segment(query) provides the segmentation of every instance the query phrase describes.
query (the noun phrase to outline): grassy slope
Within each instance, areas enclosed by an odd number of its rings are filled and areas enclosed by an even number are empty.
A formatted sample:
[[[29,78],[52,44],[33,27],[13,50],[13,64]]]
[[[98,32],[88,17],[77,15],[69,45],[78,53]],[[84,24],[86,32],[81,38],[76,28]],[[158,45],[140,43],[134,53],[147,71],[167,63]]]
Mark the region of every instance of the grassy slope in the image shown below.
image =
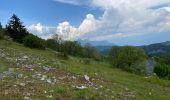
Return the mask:
[[[82,58],[69,57],[71,58],[68,61],[57,58],[53,51],[47,50],[45,51],[26,48],[21,45],[0,40],[0,49],[5,49],[10,55],[14,55],[21,54],[31,55],[33,57],[38,57],[44,59],[39,61],[28,61],[27,63],[31,64],[35,64],[40,63],[44,66],[51,66],[57,69],[54,70],[48,73],[47,72],[48,76],[55,76],[58,78],[62,76],[71,76],[69,77],[75,76],[76,78],[75,80],[68,78],[57,83],[53,85],[42,82],[36,81],[30,85],[29,84],[24,87],[19,86],[13,87],[12,85],[18,82],[23,82],[26,80],[34,80],[28,77],[35,73],[33,72],[27,71],[23,68],[20,69],[16,68],[16,72],[25,74],[23,75],[29,78],[13,79],[15,78],[7,78],[0,82],[1,91],[0,93],[0,97],[6,99],[6,98],[10,99],[12,98],[21,99],[29,93],[34,93],[35,95],[31,94],[30,97],[32,98],[49,99],[48,95],[52,95],[52,99],[90,99],[104,99],[108,100],[113,99],[127,99],[132,100],[130,99],[145,100],[168,100],[170,97],[170,81],[162,80],[158,79],[155,77],[146,78],[141,76],[139,76],[122,71],[118,69],[112,68],[108,63],[104,62],[99,62],[93,61],[89,64],[84,64]],[[84,86],[85,82],[82,77],[86,74],[96,80],[92,81],[98,86],[94,87],[88,87],[87,89],[81,90],[75,89],[72,85],[78,86],[83,84]],[[7,61],[0,57],[0,70],[7,70],[8,67],[16,67],[12,65],[16,62],[13,60],[7,60]],[[15,89],[15,92],[8,93],[8,95],[5,95],[5,90],[9,90],[11,89]],[[97,91],[95,87],[101,87]],[[8,56],[14,59],[16,58],[13,56]],[[41,69],[36,69],[37,71],[41,71]],[[30,89],[30,88],[34,88],[34,91]],[[51,94],[50,90],[54,90]],[[47,90],[47,93],[43,92]]]

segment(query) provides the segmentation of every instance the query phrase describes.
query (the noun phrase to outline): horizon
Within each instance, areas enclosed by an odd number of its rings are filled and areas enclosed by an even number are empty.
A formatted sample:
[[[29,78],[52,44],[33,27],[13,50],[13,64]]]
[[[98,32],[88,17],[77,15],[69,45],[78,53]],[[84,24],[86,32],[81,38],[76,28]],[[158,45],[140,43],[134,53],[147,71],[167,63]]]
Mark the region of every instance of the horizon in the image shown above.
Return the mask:
[[[11,1],[9,0],[0,1],[0,17],[1,15],[0,21],[4,27],[5,26],[12,14],[16,14],[21,20],[24,24],[28,30],[30,32],[42,38],[46,39],[50,37],[54,34],[62,35],[65,40],[78,40],[78,39],[90,41],[106,41],[110,43],[122,46],[123,45],[132,45],[134,46],[147,45],[155,43],[159,43],[167,41],[170,41],[169,36],[170,38],[170,1],[166,0],[162,1],[163,0],[151,0],[149,1],[143,0],[136,2],[133,0],[108,0],[104,1],[100,0],[85,0],[87,1],[79,0],[35,0],[26,1],[20,0],[15,0]]]

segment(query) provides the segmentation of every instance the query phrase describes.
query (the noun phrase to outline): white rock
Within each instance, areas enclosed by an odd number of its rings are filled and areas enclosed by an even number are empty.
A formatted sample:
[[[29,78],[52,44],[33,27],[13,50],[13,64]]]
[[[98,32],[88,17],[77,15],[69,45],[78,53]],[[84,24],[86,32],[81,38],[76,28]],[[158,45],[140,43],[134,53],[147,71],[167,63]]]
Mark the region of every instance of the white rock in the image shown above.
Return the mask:
[[[54,97],[52,95],[47,95],[46,97],[50,98]]]
[[[86,75],[84,75],[85,80],[88,81],[89,81],[90,77]]]
[[[52,83],[51,79],[47,79],[48,84],[49,83]]]
[[[25,100],[33,100],[29,97],[25,96],[24,99]]]
[[[28,56],[24,56],[21,58],[25,59],[28,59]]]
[[[22,78],[23,76],[23,74],[19,74],[18,77],[18,78]]]
[[[25,86],[27,84],[23,83],[19,83],[20,86]]]
[[[77,89],[86,89],[88,87],[84,86],[80,86],[82,87],[76,86]]]
[[[43,75],[41,79],[42,81],[46,79],[48,77],[45,75]]]

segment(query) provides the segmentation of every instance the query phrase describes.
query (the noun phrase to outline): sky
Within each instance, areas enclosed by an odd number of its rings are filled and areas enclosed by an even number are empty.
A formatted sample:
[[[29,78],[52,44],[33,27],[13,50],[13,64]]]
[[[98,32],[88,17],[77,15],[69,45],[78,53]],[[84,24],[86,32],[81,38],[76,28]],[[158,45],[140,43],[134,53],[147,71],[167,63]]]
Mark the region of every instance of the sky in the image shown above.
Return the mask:
[[[106,41],[118,45],[145,45],[149,44],[162,42],[166,41],[170,41],[170,0],[138,0],[140,1],[132,0],[0,0],[0,22],[5,26],[12,14],[16,14],[21,20],[26,27],[27,27],[28,31],[36,35],[45,39],[50,38],[52,35],[57,34],[63,37],[64,40],[79,40],[79,39],[87,41]]]

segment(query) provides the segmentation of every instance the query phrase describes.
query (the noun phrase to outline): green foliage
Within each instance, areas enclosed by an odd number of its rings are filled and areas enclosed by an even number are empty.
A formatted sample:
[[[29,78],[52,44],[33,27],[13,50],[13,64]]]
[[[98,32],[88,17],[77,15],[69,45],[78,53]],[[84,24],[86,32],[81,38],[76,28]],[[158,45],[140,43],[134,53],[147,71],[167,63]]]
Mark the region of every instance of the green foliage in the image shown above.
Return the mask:
[[[157,75],[157,76],[161,78],[166,78],[167,76],[170,81],[170,53],[159,57],[155,57],[155,59],[157,63],[157,64],[154,69],[154,71]]]
[[[90,64],[91,63],[91,59],[86,58],[84,59],[83,60],[84,64]]]
[[[98,51],[97,51],[95,47],[89,45],[85,45],[83,49],[83,56],[89,58],[91,58],[98,61],[102,59],[102,57]]]
[[[169,73],[170,74],[169,70],[169,66],[168,66],[164,64],[157,63],[154,68],[154,72],[156,73],[158,77],[163,78],[168,77]]]
[[[0,29],[2,29],[2,26],[0,22]]]
[[[143,49],[138,48],[129,46],[126,46],[122,47],[112,47],[110,50],[110,57],[112,60],[113,65],[117,67],[127,71],[130,72],[138,74],[145,74],[146,70],[146,66],[145,62],[146,60],[146,56],[143,50]]]
[[[82,46],[76,41],[71,42],[73,41],[64,41],[61,45],[61,51],[67,54],[75,56],[81,56],[82,52]]]
[[[56,40],[52,39],[47,39],[46,42],[46,47],[51,49],[54,50],[59,51],[59,44]]]
[[[4,36],[2,30],[0,28],[0,40],[4,38]]]
[[[41,49],[45,49],[45,44],[44,40],[32,34],[31,34],[27,36],[23,39],[23,44],[28,47],[33,48]]]
[[[69,58],[68,54],[66,53],[59,53],[58,52],[57,57],[61,59],[68,60]]]
[[[26,26],[21,25],[23,24],[18,17],[14,14],[13,15],[9,21],[8,25],[6,25],[6,30],[10,37],[13,38],[14,41],[21,43],[23,42],[23,38],[28,35],[28,33],[25,27]]]
[[[5,39],[6,35],[5,37],[5,31],[2,27],[0,30],[0,40]]]

